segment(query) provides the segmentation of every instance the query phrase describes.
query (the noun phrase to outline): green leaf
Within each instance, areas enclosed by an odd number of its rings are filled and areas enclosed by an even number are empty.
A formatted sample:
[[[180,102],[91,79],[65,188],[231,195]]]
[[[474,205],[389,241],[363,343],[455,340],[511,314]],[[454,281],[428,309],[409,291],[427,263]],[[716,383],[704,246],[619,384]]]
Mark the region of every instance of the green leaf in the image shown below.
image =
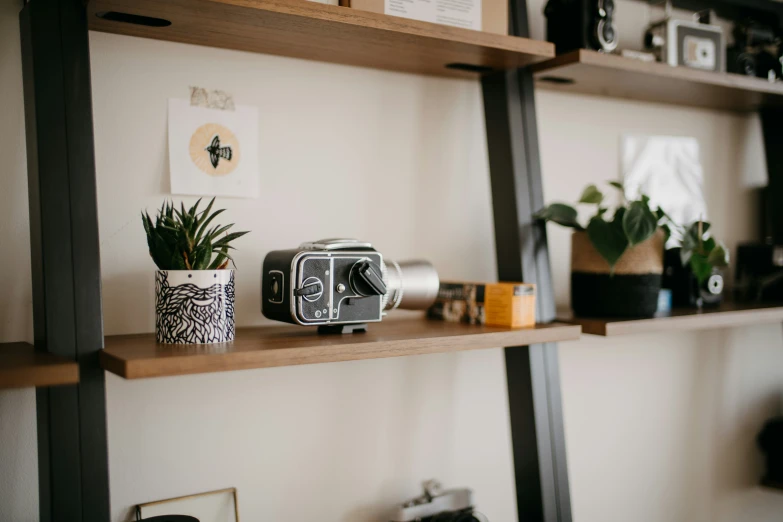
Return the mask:
[[[608,184],[624,193],[625,189],[624,190],[624,186],[621,182],[613,181],[609,181]]]
[[[551,221],[562,226],[583,230],[583,229],[577,220],[577,210],[566,204],[558,203],[554,203],[543,209],[536,214],[535,217],[547,221]]]
[[[712,272],[713,268],[712,264],[710,264],[706,256],[704,256],[698,253],[694,253],[690,259],[690,263],[691,269],[700,286],[708,279]]]
[[[652,237],[657,228],[657,219],[646,204],[642,201],[634,201],[629,206],[623,218],[623,229],[628,240],[631,246],[641,243]]]
[[[601,256],[609,264],[611,273],[613,274],[615,265],[626,250],[629,244],[625,234],[622,228],[622,218],[609,222],[604,221],[602,217],[596,216],[590,220],[587,229],[587,233],[591,242]]]
[[[237,232],[228,234],[212,244],[215,248],[220,247],[226,246],[229,242],[239,238],[245,235],[250,232]]]
[[[594,184],[589,184],[584,190],[579,200],[579,203],[594,204],[600,205],[604,198],[604,196]]]
[[[717,267],[724,267],[728,266],[730,259],[729,251],[728,250],[723,243],[719,243],[710,251],[708,255],[707,260],[712,266]]]
[[[659,227],[663,230],[664,234],[664,245],[668,242],[671,236],[671,230],[669,225],[668,224],[664,224]]]

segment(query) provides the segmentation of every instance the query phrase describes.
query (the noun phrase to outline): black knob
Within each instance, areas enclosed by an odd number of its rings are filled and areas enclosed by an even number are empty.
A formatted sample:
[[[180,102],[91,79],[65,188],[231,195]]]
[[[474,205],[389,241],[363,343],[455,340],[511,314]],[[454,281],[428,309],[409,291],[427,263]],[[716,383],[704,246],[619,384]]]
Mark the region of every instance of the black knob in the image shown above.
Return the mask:
[[[368,260],[359,261],[352,267],[350,275],[352,289],[364,297],[375,295],[385,295],[387,291],[386,285],[383,281],[380,267]]]

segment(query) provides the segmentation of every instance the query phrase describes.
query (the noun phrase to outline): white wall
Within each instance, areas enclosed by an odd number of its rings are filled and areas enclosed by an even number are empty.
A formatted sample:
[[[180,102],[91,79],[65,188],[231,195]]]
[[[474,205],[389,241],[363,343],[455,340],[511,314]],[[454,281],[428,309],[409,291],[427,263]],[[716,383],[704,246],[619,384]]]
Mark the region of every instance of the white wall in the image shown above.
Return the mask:
[[[477,82],[443,80],[91,33],[95,132],[104,294],[104,318],[107,335],[153,329],[151,262],[147,256],[137,211],[155,208],[167,193],[166,99],[187,96],[188,85],[229,90],[239,103],[259,106],[262,191],[259,200],[221,200],[231,221],[254,232],[238,243],[238,323],[259,324],[259,265],[266,251],[325,236],[345,235],[371,239],[388,255],[400,258],[416,255],[432,259],[446,278],[492,279],[496,277],[486,150],[480,92]],[[516,519],[502,351],[485,351],[134,381],[107,376],[109,448],[113,521],[125,520],[135,503],[227,486],[238,486],[242,519],[379,521],[389,506],[416,493],[420,479],[438,476],[448,485],[470,484],[483,511],[495,522]],[[783,376],[783,341],[779,324],[753,328],[607,339],[590,337],[560,346],[567,444],[575,521],[772,521],[783,509],[783,497],[755,488],[761,467],[752,440],[763,419],[776,412]],[[618,139],[623,132],[694,135],[701,141],[714,227],[732,245],[754,231],[752,202],[738,184],[740,116],[540,92],[537,99],[546,199],[573,200],[584,184],[617,177]],[[31,333],[25,161],[16,2],[5,1],[0,15],[0,86],[3,96],[0,142],[13,144],[10,168],[3,169],[0,197],[0,279],[7,297],[0,304],[0,341],[29,339]],[[34,392],[24,390],[0,393],[0,521],[37,520]],[[568,305],[568,235],[553,227],[550,238],[558,303]],[[533,16],[533,36],[543,37],[541,16]],[[648,11],[621,4],[639,21]],[[351,202],[353,213],[337,209],[333,201]]]

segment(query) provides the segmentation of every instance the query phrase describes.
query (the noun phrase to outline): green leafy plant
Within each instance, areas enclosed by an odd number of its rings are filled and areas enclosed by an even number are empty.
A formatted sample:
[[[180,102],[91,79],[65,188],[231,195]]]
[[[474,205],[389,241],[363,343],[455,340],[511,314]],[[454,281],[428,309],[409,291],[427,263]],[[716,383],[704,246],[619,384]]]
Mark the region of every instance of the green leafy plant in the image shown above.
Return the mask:
[[[710,223],[702,221],[697,221],[682,230],[681,248],[680,255],[683,266],[689,266],[700,286],[710,277],[715,268],[727,267],[729,263],[729,252],[725,245],[711,237],[710,228]]]
[[[215,225],[209,229],[211,223],[224,209],[213,211],[214,197],[204,211],[198,211],[201,198],[187,211],[183,202],[179,210],[175,208],[173,202],[164,202],[154,222],[148,212],[142,212],[142,219],[147,238],[150,256],[160,270],[204,270],[227,269],[229,261],[234,262],[228,251],[233,248],[230,243],[249,232],[240,232],[226,233],[233,225]]]
[[[669,238],[671,221],[663,210],[659,208],[653,209],[650,205],[650,198],[643,194],[639,200],[626,201],[623,184],[616,182],[609,182],[608,184],[620,192],[620,203],[609,216],[609,207],[604,205],[606,196],[594,185],[587,185],[577,203],[595,206],[596,212],[583,227],[579,222],[577,209],[573,206],[561,203],[551,204],[537,213],[534,217],[586,232],[592,244],[609,265],[612,274],[615,266],[626,250],[649,239],[661,228]]]

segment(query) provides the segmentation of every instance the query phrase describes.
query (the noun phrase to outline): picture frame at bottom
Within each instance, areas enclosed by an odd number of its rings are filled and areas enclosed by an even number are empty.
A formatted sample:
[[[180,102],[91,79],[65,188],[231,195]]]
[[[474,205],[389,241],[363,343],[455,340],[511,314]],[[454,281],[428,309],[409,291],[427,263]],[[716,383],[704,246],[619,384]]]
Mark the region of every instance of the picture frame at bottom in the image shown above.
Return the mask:
[[[153,517],[168,515],[185,515],[194,517],[201,522],[239,522],[239,513],[236,487],[189,495],[139,504],[136,507],[136,520],[143,520]]]

